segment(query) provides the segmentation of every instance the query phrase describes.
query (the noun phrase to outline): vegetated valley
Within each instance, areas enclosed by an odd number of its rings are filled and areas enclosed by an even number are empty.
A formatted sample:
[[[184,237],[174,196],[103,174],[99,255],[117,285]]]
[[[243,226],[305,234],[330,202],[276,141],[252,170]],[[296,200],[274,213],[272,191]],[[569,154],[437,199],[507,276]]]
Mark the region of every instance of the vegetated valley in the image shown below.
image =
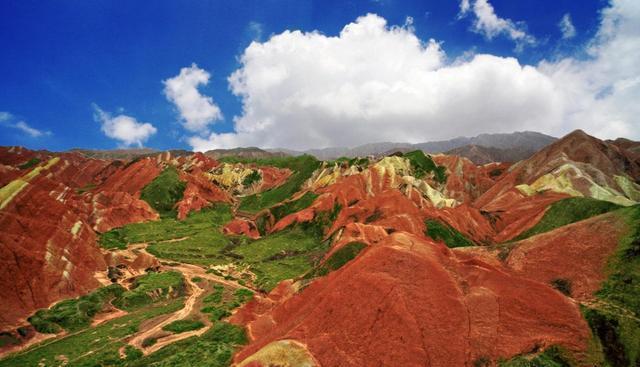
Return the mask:
[[[215,159],[201,153],[173,156],[170,152],[124,159],[88,157],[79,151],[56,153],[13,147],[0,147],[0,236],[1,252],[0,367],[9,366],[613,366],[640,366],[640,158],[635,145],[599,140],[577,130],[516,164],[495,162],[478,165],[461,156],[410,151],[385,155],[320,161],[310,155],[258,158],[227,156]]]

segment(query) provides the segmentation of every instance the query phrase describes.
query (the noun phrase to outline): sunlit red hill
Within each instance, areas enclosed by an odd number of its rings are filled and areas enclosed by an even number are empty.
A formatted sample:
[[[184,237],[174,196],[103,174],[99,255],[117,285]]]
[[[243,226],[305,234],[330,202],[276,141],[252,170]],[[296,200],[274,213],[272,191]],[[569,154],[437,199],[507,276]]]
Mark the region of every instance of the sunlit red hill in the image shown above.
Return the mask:
[[[0,148],[0,260],[0,330],[20,340],[3,351],[15,351],[40,333],[29,316],[61,300],[81,296],[114,282],[132,290],[136,279],[150,272],[179,271],[186,277],[195,275],[253,291],[253,296],[204,327],[213,329],[223,321],[244,330],[246,341],[233,346],[232,362],[239,366],[473,366],[507,365],[632,366],[640,362],[640,162],[636,142],[624,139],[605,142],[577,130],[520,161],[477,164],[462,156],[413,151],[378,157],[343,158],[321,162],[312,157],[255,156],[235,157],[216,152],[218,159],[199,153],[148,152],[135,158],[116,159],[102,155],[92,158],[85,152],[54,153],[14,147]],[[204,221],[200,227],[212,234],[205,238],[197,232],[172,236],[170,232],[213,208],[226,208],[221,223]],[[149,241],[122,240],[133,223],[169,224],[175,228]],[[136,344],[141,334],[153,329],[153,320],[121,342],[142,349],[143,358],[161,358],[162,348]],[[208,288],[193,284],[181,294],[201,306]],[[483,149],[472,148],[477,160],[493,160]],[[181,252],[185,243],[203,237],[192,252]],[[158,335],[161,347],[170,348],[174,336]],[[183,316],[203,318],[195,306]],[[105,245],[112,237],[123,243],[111,248]]]

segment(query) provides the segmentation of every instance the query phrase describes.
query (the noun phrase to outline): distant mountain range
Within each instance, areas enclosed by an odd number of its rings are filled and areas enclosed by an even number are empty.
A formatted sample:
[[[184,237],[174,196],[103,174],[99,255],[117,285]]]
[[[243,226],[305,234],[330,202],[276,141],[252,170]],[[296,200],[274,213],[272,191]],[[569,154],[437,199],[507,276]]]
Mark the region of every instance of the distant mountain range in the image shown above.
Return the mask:
[[[312,155],[321,160],[330,160],[342,157],[351,157],[380,156],[387,155],[397,152],[406,152],[414,150],[421,150],[428,153],[443,153],[462,156],[468,158],[476,164],[485,164],[491,162],[513,162],[525,159],[557,140],[557,138],[537,132],[525,131],[512,133],[496,134],[483,134],[473,137],[460,137],[448,140],[419,143],[415,144],[406,143],[383,142],[366,144],[351,148],[347,147],[336,147],[298,151],[281,148],[265,150],[255,147],[210,150],[204,153],[208,157],[216,159],[228,156],[236,156],[248,158],[260,158],[281,157],[286,155],[295,156],[306,154]],[[79,153],[89,158],[104,159],[119,159],[123,160],[156,155],[162,151],[150,148],[142,148],[103,150],[81,149],[76,148],[69,151]],[[189,156],[191,152],[184,150],[169,150],[172,156]],[[616,143],[626,146],[635,142],[620,140]]]
[[[535,152],[557,140],[557,138],[537,132],[526,131],[522,132],[491,134],[483,134],[473,137],[459,137],[448,140],[419,143],[415,144],[387,142],[365,144],[354,148],[344,147],[336,147],[299,151],[284,149],[266,149],[271,152],[280,152],[295,156],[305,154],[312,155],[321,160],[329,160],[344,156],[346,157],[365,156],[371,155],[376,156],[389,154],[398,151],[404,152],[412,150],[422,150],[428,153],[442,153],[467,146],[473,146],[498,149],[503,151],[492,151],[495,155],[505,161],[514,161],[526,158]],[[468,151],[472,148],[462,149],[461,152]],[[515,157],[511,159],[511,153]]]

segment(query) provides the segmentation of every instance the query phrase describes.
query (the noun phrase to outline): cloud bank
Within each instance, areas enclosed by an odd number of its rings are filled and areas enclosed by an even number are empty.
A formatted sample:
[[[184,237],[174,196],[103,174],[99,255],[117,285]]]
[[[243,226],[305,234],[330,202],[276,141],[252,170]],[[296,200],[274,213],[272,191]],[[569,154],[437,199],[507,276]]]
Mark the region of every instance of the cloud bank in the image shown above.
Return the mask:
[[[315,32],[285,31],[262,43],[253,42],[240,57],[241,67],[228,78],[231,91],[242,100],[243,112],[234,118],[235,132],[190,137],[188,141],[195,150],[244,146],[281,147],[296,149],[333,146],[350,146],[379,141],[419,142],[489,132],[510,132],[516,130],[534,130],[560,136],[578,127],[604,138],[623,136],[640,139],[640,103],[640,77],[637,72],[637,63],[640,58],[640,3],[633,0],[616,0],[603,11],[598,34],[587,46],[588,57],[545,61],[536,66],[521,65],[517,59],[478,54],[467,60],[449,60],[437,40],[419,40],[410,26],[388,26],[383,18],[370,13],[345,26],[338,36],[331,37]],[[479,0],[473,3],[474,8],[488,2]]]
[[[199,68],[195,63],[188,67],[182,68],[177,76],[168,79],[163,82],[165,86],[164,91],[166,98],[176,106],[179,112],[182,123],[185,129],[192,132],[207,132],[209,125],[217,120],[222,119],[222,114],[218,106],[213,102],[212,98],[202,95],[198,90],[199,85],[207,85],[211,75],[206,71]]]
[[[100,107],[94,104],[94,119],[102,124],[101,128],[107,137],[117,140],[124,146],[136,145],[140,147],[147,141],[149,137],[157,132],[157,129],[150,123],[139,122],[133,117],[121,114],[114,117],[109,113],[100,109]]]

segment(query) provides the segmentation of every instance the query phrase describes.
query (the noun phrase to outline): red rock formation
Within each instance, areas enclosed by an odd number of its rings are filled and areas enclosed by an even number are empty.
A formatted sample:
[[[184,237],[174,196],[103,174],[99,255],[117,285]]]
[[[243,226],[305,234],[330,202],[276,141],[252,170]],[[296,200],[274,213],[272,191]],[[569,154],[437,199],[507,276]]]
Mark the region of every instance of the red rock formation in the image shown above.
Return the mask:
[[[258,167],[258,168],[262,177],[260,191],[265,191],[270,189],[281,185],[286,182],[289,177],[292,173],[290,169],[265,166]]]
[[[260,234],[254,222],[246,219],[237,218],[227,223],[223,228],[223,233],[229,235],[244,235],[250,238],[255,239],[260,238]]]
[[[198,211],[216,202],[230,203],[234,200],[228,193],[212,183],[204,176],[197,166],[189,173],[180,170],[180,179],[187,183],[183,196],[183,199],[176,204],[178,215],[178,219],[183,220],[192,211]],[[204,157],[208,160],[210,158]]]
[[[515,243],[506,260],[507,266],[522,276],[547,284],[556,279],[570,280],[572,287],[572,297],[581,301],[592,299],[595,292],[601,288],[601,283],[606,277],[605,271],[608,258],[615,250],[621,237],[626,234],[627,227],[624,221],[615,213],[608,213],[562,227]]]
[[[274,306],[252,303],[253,317],[242,311],[233,321],[247,323],[253,341],[234,358],[240,362],[273,340],[293,339],[307,346],[308,351],[324,366],[400,365],[405,366],[422,366],[426,362],[431,366],[457,366],[470,365],[477,359],[483,357],[495,359],[527,352],[538,347],[559,344],[571,350],[584,350],[590,332],[576,305],[546,285],[515,276],[479,260],[461,260],[445,247],[416,236],[398,232],[361,253],[356,259],[340,269],[314,282],[294,296],[283,297],[283,301],[268,301]]]
[[[51,303],[63,298],[73,297],[85,293],[99,285],[93,277],[95,271],[106,270],[106,265],[96,244],[96,236],[92,229],[83,219],[83,213],[65,202],[62,197],[69,188],[55,181],[55,176],[47,177],[54,169],[43,171],[22,189],[0,212],[0,257],[2,264],[0,268],[0,296],[3,300],[0,304],[0,329],[7,329],[18,325],[37,308],[48,307]]]
[[[91,201],[92,211],[89,220],[94,230],[102,233],[108,231],[113,228],[121,227],[127,224],[159,219],[158,213],[153,210],[148,203],[142,200],[138,199],[126,192],[115,192],[103,191],[94,195]]]
[[[437,155],[432,157],[436,164],[447,167],[447,179],[444,192],[447,196],[455,199],[460,202],[471,203],[494,185],[497,179],[510,167],[511,163],[491,163],[478,166],[472,163],[469,159],[452,155]]]

